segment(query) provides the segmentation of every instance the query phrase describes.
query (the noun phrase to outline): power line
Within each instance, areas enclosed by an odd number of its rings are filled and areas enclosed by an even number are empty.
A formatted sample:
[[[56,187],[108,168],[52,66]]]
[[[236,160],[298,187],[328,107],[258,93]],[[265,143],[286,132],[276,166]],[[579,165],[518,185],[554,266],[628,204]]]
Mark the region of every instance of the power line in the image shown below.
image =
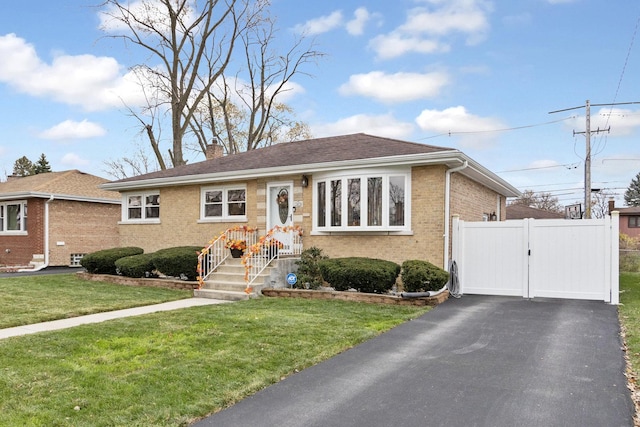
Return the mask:
[[[496,129],[488,130],[466,131],[452,131],[418,139],[419,140],[424,140],[431,139],[443,136],[448,136],[450,137],[454,135],[471,134],[501,132],[517,130],[536,127],[543,126],[560,122],[564,121],[569,119],[576,118],[576,116],[571,116],[562,119],[541,123],[508,128]]]
[[[574,169],[578,167],[579,163],[574,163],[570,164],[555,165],[536,167],[517,169],[501,171],[497,172],[498,173],[504,173],[519,172],[533,170],[537,170],[555,168],[564,167],[568,169]]]

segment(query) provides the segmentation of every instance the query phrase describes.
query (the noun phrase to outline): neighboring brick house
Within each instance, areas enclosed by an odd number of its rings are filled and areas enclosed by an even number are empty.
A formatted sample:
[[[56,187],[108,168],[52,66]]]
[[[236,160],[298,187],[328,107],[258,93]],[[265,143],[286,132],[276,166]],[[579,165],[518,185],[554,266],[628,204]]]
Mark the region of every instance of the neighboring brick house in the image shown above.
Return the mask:
[[[52,172],[23,177],[9,177],[6,182],[0,183],[0,266],[24,266],[31,265],[36,267],[77,265],[83,254],[106,248],[118,246],[119,242],[117,223],[120,217],[120,197],[112,192],[100,189],[98,185],[105,184],[108,180],[75,170]]]
[[[257,227],[262,235],[276,225],[296,225],[304,229],[304,248],[315,246],[331,257],[357,256],[387,259],[398,263],[408,259],[424,259],[446,267],[450,252],[450,217],[455,214],[468,221],[505,220],[506,198],[520,196],[518,190],[458,150],[361,134],[356,134],[285,143],[223,157],[220,145],[211,145],[205,161],[103,184],[102,188],[122,193],[121,244],[142,246],[147,252],[178,245],[204,245],[223,230],[238,225]]]
[[[619,230],[621,234],[624,234],[630,237],[640,239],[640,206],[634,206],[636,207],[619,208],[615,208],[619,213]]]

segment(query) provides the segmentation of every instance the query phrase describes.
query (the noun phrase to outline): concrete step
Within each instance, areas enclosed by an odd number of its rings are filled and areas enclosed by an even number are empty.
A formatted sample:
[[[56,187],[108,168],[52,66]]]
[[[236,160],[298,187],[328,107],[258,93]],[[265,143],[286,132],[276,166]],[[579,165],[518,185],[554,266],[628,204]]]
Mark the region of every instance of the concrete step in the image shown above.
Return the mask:
[[[251,298],[255,298],[258,296],[255,294],[248,294],[243,291],[242,292],[225,290],[205,289],[195,289],[194,292],[194,297],[216,299],[228,301],[236,301],[247,300]]]
[[[221,290],[230,291],[243,292],[246,288],[246,284],[244,280],[240,281],[230,281],[218,280],[218,277],[213,280],[207,280],[202,288],[210,290]]]
[[[209,277],[210,281],[215,282],[221,282],[232,283],[245,284],[245,274],[244,270],[241,274],[240,272],[236,273],[216,272]]]

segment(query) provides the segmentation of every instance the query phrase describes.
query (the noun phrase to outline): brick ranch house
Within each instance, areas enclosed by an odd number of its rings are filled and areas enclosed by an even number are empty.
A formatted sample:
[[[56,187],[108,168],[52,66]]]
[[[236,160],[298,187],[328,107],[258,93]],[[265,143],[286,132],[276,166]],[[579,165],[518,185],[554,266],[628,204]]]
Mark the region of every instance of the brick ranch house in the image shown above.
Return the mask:
[[[635,206],[633,207],[617,208],[611,209],[619,211],[619,229],[620,233],[636,239],[640,239],[640,206]]]
[[[76,266],[83,255],[98,250],[119,245],[117,222],[120,217],[120,196],[111,192],[97,188],[108,180],[75,170],[46,173],[23,177],[8,177],[7,181],[0,183],[0,266],[31,266],[37,268],[49,266]]]
[[[167,247],[187,245],[203,246],[222,231],[241,224],[256,228],[263,235],[274,226],[297,226],[302,228],[304,249],[315,246],[331,257],[359,256],[385,259],[400,263],[408,259],[423,259],[446,268],[450,254],[450,217],[455,214],[468,221],[505,220],[506,198],[519,196],[518,190],[458,150],[368,135],[360,133],[279,144],[246,152],[223,156],[221,145],[209,145],[207,160],[174,168],[102,184],[100,188],[121,192],[122,212],[119,224],[120,244],[142,246],[146,253]]]

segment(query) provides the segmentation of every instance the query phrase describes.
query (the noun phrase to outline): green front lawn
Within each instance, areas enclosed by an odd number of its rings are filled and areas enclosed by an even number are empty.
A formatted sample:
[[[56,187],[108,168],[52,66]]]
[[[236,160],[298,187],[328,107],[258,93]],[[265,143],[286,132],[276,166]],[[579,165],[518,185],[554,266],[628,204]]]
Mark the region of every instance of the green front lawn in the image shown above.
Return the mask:
[[[192,295],[191,291],[125,286],[101,282],[88,281],[80,279],[74,274],[32,276],[0,278],[0,328],[4,328],[72,317],[100,312],[122,309],[186,298]]]
[[[324,360],[425,312],[428,308],[378,305],[336,301],[274,298],[264,298],[248,301],[178,310],[116,320],[59,331],[0,340],[0,426],[183,426],[232,404],[288,375]]]
[[[620,288],[621,290],[619,310],[621,323],[625,331],[628,357],[632,368],[636,375],[640,372],[640,273],[624,272],[620,274]]]

